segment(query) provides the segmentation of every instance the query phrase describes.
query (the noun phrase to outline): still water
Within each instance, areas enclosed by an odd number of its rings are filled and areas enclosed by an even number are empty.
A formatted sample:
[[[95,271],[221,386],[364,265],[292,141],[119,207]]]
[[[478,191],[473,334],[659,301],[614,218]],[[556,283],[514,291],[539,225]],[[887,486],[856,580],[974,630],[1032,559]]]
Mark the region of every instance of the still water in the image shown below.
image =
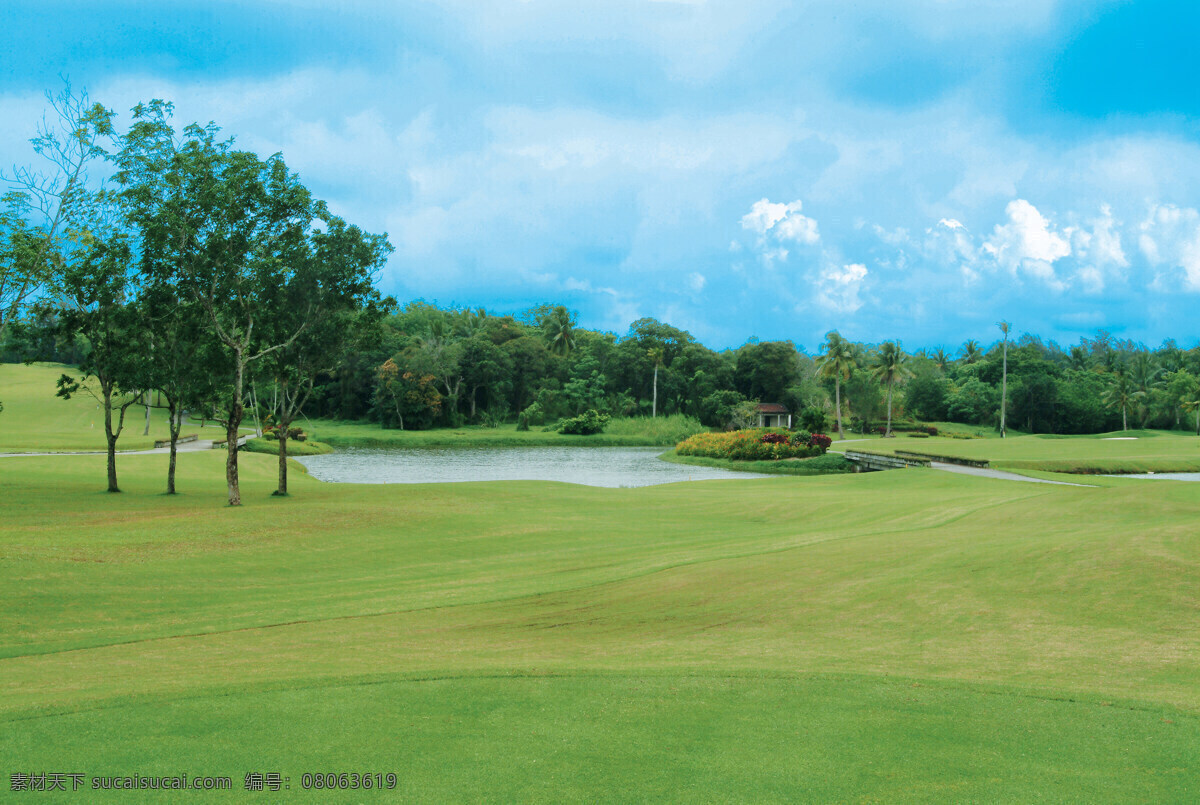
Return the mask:
[[[331,454],[297,458],[312,476],[322,481],[348,483],[434,483],[509,480],[532,480],[555,481],[602,487],[637,487],[694,480],[764,478],[773,476],[669,463],[658,459],[664,448],[610,447],[515,447],[511,448],[476,448],[344,449]]]
[[[1152,473],[1148,474],[1131,474],[1113,475],[1108,477],[1155,479],[1189,481],[1200,481],[1200,473]]]

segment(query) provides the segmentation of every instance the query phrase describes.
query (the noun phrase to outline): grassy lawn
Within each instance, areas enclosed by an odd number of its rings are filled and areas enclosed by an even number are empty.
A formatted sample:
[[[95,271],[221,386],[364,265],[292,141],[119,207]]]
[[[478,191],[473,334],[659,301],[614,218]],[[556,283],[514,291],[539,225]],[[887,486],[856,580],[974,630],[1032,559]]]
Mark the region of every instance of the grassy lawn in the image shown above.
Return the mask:
[[[1200,438],[1192,434],[1151,430],[1080,436],[1022,435],[1002,439],[994,438],[968,440],[939,437],[912,438],[901,435],[890,439],[854,437],[855,441],[835,442],[832,450],[857,449],[889,453],[899,450],[990,460],[992,467],[1053,472],[1114,473],[1168,472],[1200,472]]]
[[[297,471],[289,499],[272,498],[277,463],[270,455],[242,455],[243,508],[224,507],[223,456],[205,451],[180,455],[179,496],[164,497],[165,455],[124,456],[119,463],[124,494],[104,494],[104,456],[0,458],[5,503],[0,525],[0,752],[9,771],[229,775],[235,791],[203,794],[92,792],[76,801],[142,802],[279,800],[241,790],[246,771],[279,772],[290,778],[286,802],[497,801],[833,801],[1195,802],[1200,791],[1200,549],[1200,484],[1095,478],[1101,489],[1021,484],[925,470],[800,478],[696,482],[622,490],[537,482],[378,486],[322,484]],[[301,774],[315,771],[394,772],[399,783],[391,792],[302,791]],[[1029,438],[1048,457],[1073,441]]]
[[[106,449],[103,411],[96,400],[82,392],[67,400],[55,397],[56,382],[63,373],[75,374],[74,367],[45,363],[30,365],[0,363],[0,401],[5,407],[0,413],[0,452],[56,452],[101,451]],[[166,409],[152,408],[150,434],[145,436],[145,407],[136,404],[127,410],[124,429],[117,442],[117,450],[136,450],[153,448],[155,441],[170,438]],[[203,431],[202,439],[223,438],[224,429],[210,421]],[[199,421],[184,424],[181,434],[202,434]]]

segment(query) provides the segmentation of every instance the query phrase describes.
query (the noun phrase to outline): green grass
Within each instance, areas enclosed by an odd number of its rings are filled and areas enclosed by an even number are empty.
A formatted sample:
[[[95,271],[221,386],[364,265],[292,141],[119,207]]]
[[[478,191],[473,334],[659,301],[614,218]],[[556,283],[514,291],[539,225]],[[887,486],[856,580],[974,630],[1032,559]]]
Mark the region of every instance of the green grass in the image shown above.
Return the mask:
[[[849,473],[855,471],[855,465],[840,455],[832,454],[803,459],[768,461],[739,461],[703,456],[681,456],[672,449],[658,458],[672,463],[716,468],[757,473],[804,476]]]
[[[76,377],[76,368],[60,364],[42,363],[30,365],[0,363],[0,400],[5,408],[0,413],[0,452],[81,452],[106,450],[103,411],[96,400],[84,392],[76,393],[69,401],[55,397],[56,381],[64,372]],[[151,407],[151,427],[148,435],[142,435],[145,428],[145,407],[136,404],[127,410],[124,428],[117,442],[119,451],[151,449],[157,440],[170,439],[166,409]],[[223,438],[224,428],[210,421],[202,430],[198,421],[189,421],[182,429],[182,435],[197,434],[206,439]]]
[[[313,420],[304,426],[317,438],[335,447],[406,447],[609,446],[671,446],[704,428],[691,418],[679,414],[657,418],[619,418],[610,422],[603,433],[586,436],[561,434],[534,426],[528,431],[517,431],[515,424],[493,428],[470,426],[419,431],[384,429],[374,423]]]
[[[989,460],[993,468],[1089,474],[1101,473],[1200,472],[1200,436],[1167,431],[1131,431],[1123,433],[1048,438],[1044,435],[1011,436],[1005,439],[962,440],[939,436],[926,439],[875,438],[864,441],[835,442],[832,450],[859,449],[889,453],[899,450]]]
[[[302,442],[289,439],[286,446],[288,456],[304,456],[328,454],[334,451],[333,447],[325,443],[309,439]],[[278,441],[262,438],[248,439],[240,448],[241,452],[257,453],[278,456]]]
[[[164,497],[165,455],[120,456],[122,495],[104,494],[104,456],[0,458],[5,504],[0,524],[0,751],[8,770],[232,776],[233,793],[183,796],[184,800],[246,802],[241,780],[247,771],[278,771],[290,777],[289,802],[492,801],[835,801],[1194,802],[1200,789],[1200,543],[1195,526],[1200,484],[1097,477],[1097,489],[1011,483],[929,470],[687,483],[622,490],[537,482],[373,486],[324,484],[295,472],[289,499],[272,498],[277,463],[271,455],[242,455],[243,508],[224,507],[223,455],[205,450],[179,456],[179,496]],[[400,783],[394,792],[303,792],[299,784],[305,771],[394,771]],[[181,797],[90,792],[85,801],[173,802]],[[1063,441],[1028,439],[1049,457]]]

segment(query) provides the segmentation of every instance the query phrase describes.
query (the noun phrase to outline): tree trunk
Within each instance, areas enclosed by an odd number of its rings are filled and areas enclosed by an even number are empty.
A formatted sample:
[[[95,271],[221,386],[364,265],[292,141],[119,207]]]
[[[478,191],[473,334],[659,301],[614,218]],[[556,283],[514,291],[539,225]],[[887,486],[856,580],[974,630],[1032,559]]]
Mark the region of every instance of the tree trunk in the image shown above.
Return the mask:
[[[228,493],[228,501],[230,506],[241,506],[238,470],[238,431],[244,412],[242,397],[244,364],[240,348],[236,353],[236,370],[234,388],[234,397],[227,422],[227,449],[226,470]]]
[[[476,399],[478,386],[473,386],[471,390],[470,400],[471,408],[470,418],[474,421],[476,414],[476,406],[477,404]]]
[[[890,437],[892,434],[892,411],[893,389],[893,384],[889,383],[888,389],[887,408],[887,423],[885,437]]]
[[[1127,424],[1127,407],[1123,405],[1122,409],[1123,419],[1123,431],[1128,431]]]
[[[112,414],[112,385],[102,383],[105,420],[105,432],[107,448],[107,492],[112,493],[120,492],[117,481],[115,457],[115,449],[117,438],[113,431]]]
[[[145,393],[145,423],[143,436],[148,436],[150,431],[151,419],[151,414],[152,392],[148,390]]]
[[[176,404],[172,403],[168,406],[170,438],[170,447],[167,483],[167,495],[176,495],[175,478],[177,459],[177,443],[182,424],[181,412]]]
[[[654,369],[653,390],[652,413],[652,418],[656,418],[657,398],[657,385],[658,365],[656,364]]]
[[[1006,405],[1007,397],[1006,393],[1007,373],[1007,332],[1005,338],[1003,356],[1002,395],[1002,402],[1000,428],[1001,438],[1006,438]]]
[[[290,423],[285,423],[281,421],[278,428],[279,437],[278,442],[278,488],[273,494],[277,496],[285,496],[288,494],[287,483],[287,454],[286,450],[287,432]]]
[[[840,398],[840,377],[835,375],[835,389],[836,415],[838,434],[840,440],[844,440],[844,432],[842,422],[842,416]]]
[[[1197,436],[1200,436],[1200,408],[1197,408],[1196,423],[1196,428]]]

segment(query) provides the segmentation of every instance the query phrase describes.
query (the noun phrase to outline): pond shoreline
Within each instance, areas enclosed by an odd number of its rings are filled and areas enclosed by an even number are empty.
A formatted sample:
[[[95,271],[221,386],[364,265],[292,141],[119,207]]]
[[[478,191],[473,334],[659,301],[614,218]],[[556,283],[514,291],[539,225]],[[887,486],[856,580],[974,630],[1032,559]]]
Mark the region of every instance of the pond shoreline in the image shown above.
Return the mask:
[[[297,458],[311,477],[330,483],[394,484],[449,483],[491,481],[546,481],[614,488],[647,486],[696,480],[747,480],[767,478],[772,476],[738,468],[686,467],[677,462],[660,461],[661,446],[589,448],[532,446],[448,447],[351,448],[320,456],[306,456]]]

